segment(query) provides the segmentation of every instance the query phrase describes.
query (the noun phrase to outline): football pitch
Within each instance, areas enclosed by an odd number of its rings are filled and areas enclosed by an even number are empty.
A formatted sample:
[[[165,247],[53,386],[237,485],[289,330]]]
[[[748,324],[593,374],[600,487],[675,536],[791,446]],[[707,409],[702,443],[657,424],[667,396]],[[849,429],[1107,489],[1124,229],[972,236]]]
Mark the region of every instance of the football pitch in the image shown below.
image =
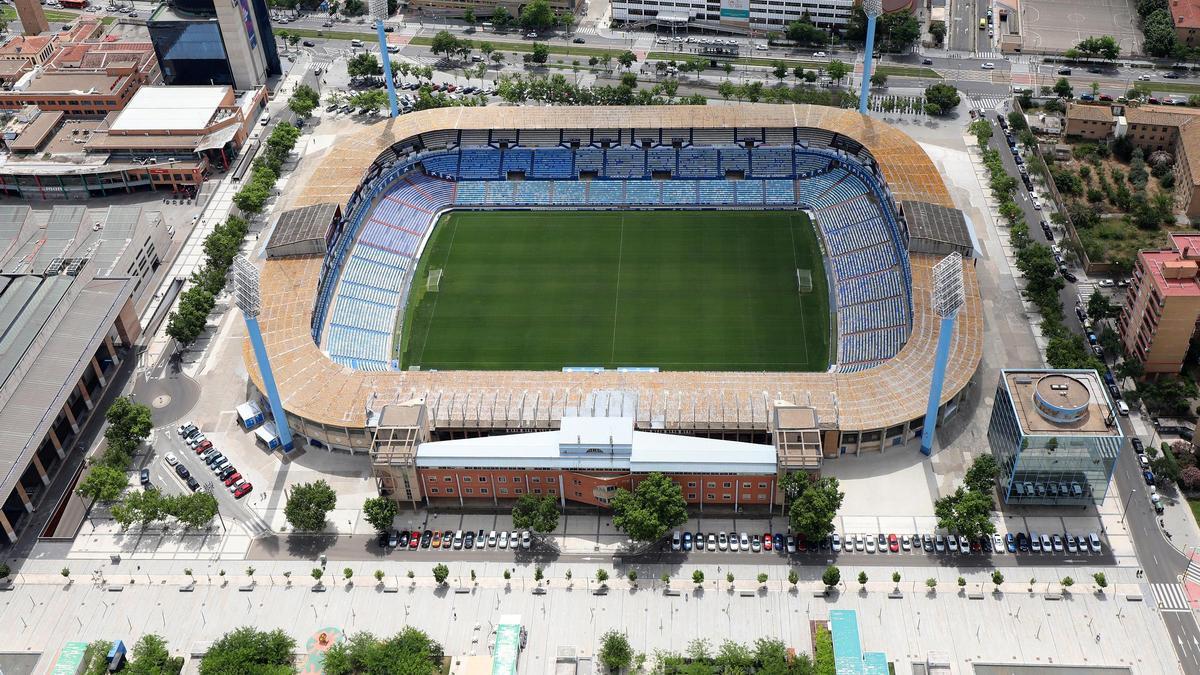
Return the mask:
[[[518,212],[449,212],[438,224],[415,272],[411,297],[399,327],[398,358],[404,368],[486,370],[557,370],[565,366],[652,367],[675,371],[824,371],[830,364],[831,332],[828,283],[816,235],[805,214],[794,211],[590,211]],[[796,270],[810,271],[812,291],[799,293]]]

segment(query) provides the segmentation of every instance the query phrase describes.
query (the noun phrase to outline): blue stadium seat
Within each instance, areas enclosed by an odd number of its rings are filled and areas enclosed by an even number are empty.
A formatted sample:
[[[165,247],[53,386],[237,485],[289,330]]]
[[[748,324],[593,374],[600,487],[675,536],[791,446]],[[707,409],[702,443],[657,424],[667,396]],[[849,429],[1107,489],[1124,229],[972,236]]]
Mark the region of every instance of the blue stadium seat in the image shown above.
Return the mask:
[[[592,205],[603,205],[622,204],[626,203],[624,191],[625,185],[623,181],[594,180],[589,182],[587,186],[588,197],[587,204]]]
[[[661,203],[665,205],[693,205],[698,203],[697,181],[683,180],[670,180],[662,183]],[[704,183],[713,181],[698,181]]]
[[[646,176],[645,159],[645,150],[634,147],[609,148],[606,153],[606,161],[605,175],[610,178],[642,178]]]
[[[699,188],[699,203],[709,205],[734,205],[736,201],[736,181],[719,180],[704,180],[696,181]]]
[[[530,173],[531,177],[548,179],[559,178],[570,178],[574,176],[574,154],[569,148],[538,148],[533,151],[532,162]]]
[[[516,189],[514,195],[513,203],[519,205],[545,205],[550,204],[551,200],[550,190],[551,182],[547,181],[520,181],[515,183]]]
[[[575,171],[580,172],[590,171],[599,174],[604,171],[604,154],[602,149],[591,147],[579,148],[575,153]]]
[[[529,148],[510,148],[502,151],[502,171],[506,176],[509,171],[516,171],[529,173],[531,169],[532,159],[532,152]]]
[[[739,171],[746,172],[749,168],[749,152],[746,148],[736,147],[719,149],[719,167],[722,174],[731,171]]]
[[[657,181],[627,181],[625,184],[625,203],[632,205],[656,205],[662,203],[662,184]]]
[[[735,182],[737,203],[740,205],[752,205],[764,203],[764,185],[762,180],[743,180]]]
[[[682,178],[715,178],[720,177],[719,166],[719,157],[717,149],[709,147],[698,147],[692,146],[680,149],[678,159],[678,176]]]
[[[460,151],[459,172],[459,177],[463,179],[501,179],[501,153],[495,148],[468,148]]]
[[[659,171],[669,171],[675,174],[677,167],[677,153],[675,148],[668,146],[660,146],[649,149],[647,157],[648,171],[652,172]]]
[[[793,154],[792,147],[761,147],[751,150],[749,176],[757,178],[788,177],[793,176],[792,158]]]
[[[586,203],[586,190],[588,183],[583,181],[571,180],[554,181],[552,203],[558,205],[578,205]]]

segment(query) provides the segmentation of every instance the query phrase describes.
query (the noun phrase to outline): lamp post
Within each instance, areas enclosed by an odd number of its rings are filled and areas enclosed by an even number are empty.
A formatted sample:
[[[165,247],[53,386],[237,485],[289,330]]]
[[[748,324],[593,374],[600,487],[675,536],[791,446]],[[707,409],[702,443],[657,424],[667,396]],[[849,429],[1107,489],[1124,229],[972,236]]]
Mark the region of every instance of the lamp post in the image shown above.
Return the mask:
[[[945,374],[957,313],[965,301],[963,282],[962,257],[956,252],[948,255],[933,267],[934,290],[932,299],[935,312],[941,317],[938,342],[934,367],[932,374],[926,414],[922,433],[921,452],[926,455],[930,455],[936,429],[940,399],[944,383]]]
[[[1123,526],[1129,506],[1132,501],[1133,497],[1136,492],[1136,488],[1131,488],[1129,495],[1126,501],[1123,505],[1122,516],[1120,522]]]
[[[862,7],[867,19],[864,65],[860,90],[859,113],[866,116],[869,92],[875,35],[876,19],[882,12],[882,0],[862,0]]]
[[[381,63],[386,87],[388,92],[390,116],[393,118],[399,117],[398,100],[393,79],[389,53],[387,46],[384,22],[381,20],[376,20],[376,27],[379,46]]]
[[[286,452],[290,452],[294,446],[286,415],[282,405],[258,322],[258,317],[261,310],[260,281],[258,268],[244,255],[239,255],[234,260],[233,265],[235,284],[235,302],[243,314],[255,356],[262,378],[264,389],[269,401],[282,448]]]

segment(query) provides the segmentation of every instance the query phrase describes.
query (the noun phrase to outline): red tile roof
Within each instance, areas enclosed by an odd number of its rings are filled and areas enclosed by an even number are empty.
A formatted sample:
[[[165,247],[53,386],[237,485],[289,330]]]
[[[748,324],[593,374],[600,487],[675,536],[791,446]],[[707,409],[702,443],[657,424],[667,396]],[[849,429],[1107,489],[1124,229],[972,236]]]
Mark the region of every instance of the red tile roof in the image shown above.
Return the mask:
[[[1170,9],[1176,27],[1189,28],[1200,28],[1200,0],[1171,0]]]

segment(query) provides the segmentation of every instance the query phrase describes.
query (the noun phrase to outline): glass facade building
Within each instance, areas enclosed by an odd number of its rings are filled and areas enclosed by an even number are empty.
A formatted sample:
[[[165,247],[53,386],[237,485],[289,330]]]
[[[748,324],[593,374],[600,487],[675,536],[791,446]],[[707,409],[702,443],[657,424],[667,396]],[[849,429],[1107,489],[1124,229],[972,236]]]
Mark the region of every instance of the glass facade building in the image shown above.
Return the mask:
[[[223,39],[216,18],[198,20],[172,21],[153,21],[148,23],[150,37],[159,61],[165,84],[174,86],[183,85],[235,85]]]
[[[1001,370],[988,431],[989,445],[1000,468],[999,487],[1003,499],[1009,504],[1072,505],[1100,504],[1103,500],[1125,439],[1116,420],[1115,407],[1095,370]]]

